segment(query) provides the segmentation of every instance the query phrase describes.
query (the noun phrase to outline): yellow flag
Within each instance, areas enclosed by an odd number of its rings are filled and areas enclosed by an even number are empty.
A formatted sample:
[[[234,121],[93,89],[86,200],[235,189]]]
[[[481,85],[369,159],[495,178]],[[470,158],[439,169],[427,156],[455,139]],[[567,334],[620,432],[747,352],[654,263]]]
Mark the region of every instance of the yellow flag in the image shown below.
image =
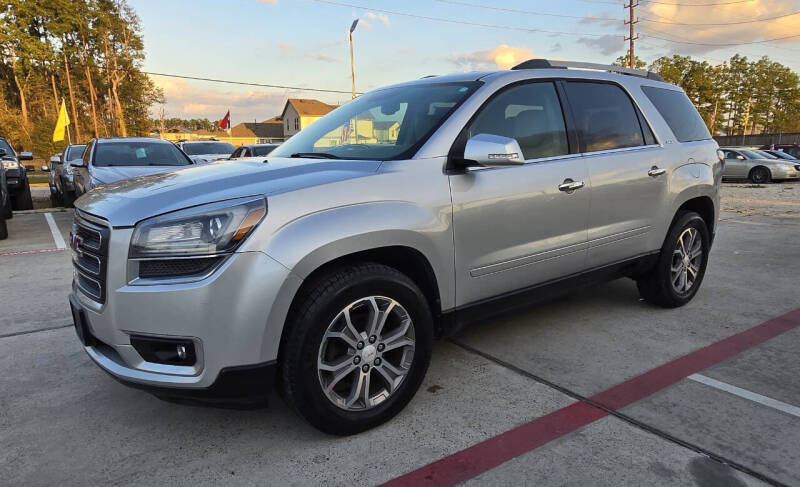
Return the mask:
[[[63,99],[62,101],[59,116],[54,130],[52,139],[55,143],[55,141],[63,141],[65,136],[65,129],[70,123],[65,104]]]

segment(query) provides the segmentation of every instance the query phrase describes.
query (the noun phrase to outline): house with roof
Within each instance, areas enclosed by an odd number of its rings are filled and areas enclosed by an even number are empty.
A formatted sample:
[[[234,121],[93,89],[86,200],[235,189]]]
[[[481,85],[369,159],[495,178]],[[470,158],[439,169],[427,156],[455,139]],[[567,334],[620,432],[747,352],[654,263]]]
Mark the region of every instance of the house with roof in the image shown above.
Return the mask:
[[[283,137],[287,139],[337,107],[314,99],[309,99],[289,98],[287,101],[281,114],[278,118],[282,120],[283,124]]]
[[[251,139],[245,143],[259,143],[282,142],[284,139],[283,124],[279,117],[274,117],[260,122],[244,122],[231,127],[230,137],[234,139]]]

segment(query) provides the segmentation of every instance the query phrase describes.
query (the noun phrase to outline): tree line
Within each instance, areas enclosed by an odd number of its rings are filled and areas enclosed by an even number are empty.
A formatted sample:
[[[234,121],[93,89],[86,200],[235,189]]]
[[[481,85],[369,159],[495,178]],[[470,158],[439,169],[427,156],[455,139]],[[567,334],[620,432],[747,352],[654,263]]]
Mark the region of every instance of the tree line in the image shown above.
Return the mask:
[[[645,68],[658,74],[667,81],[681,87],[697,108],[713,135],[731,135],[800,132],[800,77],[788,67],[765,56],[753,62],[738,54],[721,64],[715,65],[686,56],[677,55],[660,57],[649,65],[637,57],[636,65],[640,70]],[[628,66],[628,55],[617,58],[616,65]]]
[[[0,7],[0,134],[11,140],[16,146],[34,150],[38,158],[61,151],[67,142],[52,142],[52,133],[63,98],[66,102],[72,140],[84,142],[94,137],[145,135],[152,129],[148,111],[153,104],[163,103],[163,94],[140,69],[144,56],[144,47],[139,19],[133,9],[123,0],[7,0],[6,7]]]

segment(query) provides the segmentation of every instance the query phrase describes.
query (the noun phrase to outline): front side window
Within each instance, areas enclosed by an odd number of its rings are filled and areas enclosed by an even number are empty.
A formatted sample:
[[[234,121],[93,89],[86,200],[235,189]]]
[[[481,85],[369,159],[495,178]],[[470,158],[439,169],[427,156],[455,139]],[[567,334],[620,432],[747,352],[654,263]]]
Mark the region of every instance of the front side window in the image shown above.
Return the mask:
[[[544,82],[540,83],[530,83],[514,86],[503,91],[488,102],[468,127],[468,137],[484,133],[517,139],[525,160],[569,154],[569,149],[566,128],[560,103],[553,83]]]
[[[568,81],[565,86],[575,119],[576,125],[582,137],[582,152],[589,152],[634,147],[644,145],[643,133],[634,107],[630,99],[624,91],[617,85],[605,83],[579,82]]]
[[[374,91],[361,96],[332,111],[314,122],[269,154],[278,157],[308,157],[365,160],[389,160],[410,158],[459,104],[469,97],[481,83],[475,82],[438,83],[434,82],[402,86]]]
[[[740,155],[734,151],[726,150],[724,152],[725,159],[735,159]]]
[[[93,163],[96,167],[111,166],[181,166],[190,165],[191,161],[175,146],[171,143],[162,143],[143,141],[116,141],[97,143],[96,145]]]
[[[275,146],[269,145],[271,146],[257,146],[252,149],[254,157],[255,156],[265,156],[269,154],[274,150],[276,146]]]

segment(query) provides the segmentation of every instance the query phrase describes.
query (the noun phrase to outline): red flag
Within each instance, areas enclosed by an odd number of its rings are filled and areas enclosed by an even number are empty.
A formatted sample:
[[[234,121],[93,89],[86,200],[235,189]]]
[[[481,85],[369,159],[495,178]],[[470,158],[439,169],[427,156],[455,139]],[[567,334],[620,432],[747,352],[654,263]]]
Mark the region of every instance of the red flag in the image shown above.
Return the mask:
[[[221,129],[225,130],[229,130],[230,128],[230,111],[228,111],[223,118],[219,121],[218,125]]]

